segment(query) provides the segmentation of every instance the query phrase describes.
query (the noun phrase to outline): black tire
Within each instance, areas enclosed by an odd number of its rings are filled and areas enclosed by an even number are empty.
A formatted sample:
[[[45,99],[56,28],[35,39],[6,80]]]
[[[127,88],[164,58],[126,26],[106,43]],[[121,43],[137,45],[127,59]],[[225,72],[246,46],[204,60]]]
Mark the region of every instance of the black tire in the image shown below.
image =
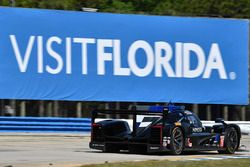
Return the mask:
[[[224,143],[225,150],[218,150],[219,153],[224,154],[234,154],[235,152],[238,148],[239,138],[237,130],[233,127],[228,127],[230,128],[227,128],[225,132]]]
[[[170,148],[171,154],[176,155],[180,155],[182,153],[184,146],[184,136],[181,128],[179,127],[175,127],[172,131],[171,135],[170,144]]]

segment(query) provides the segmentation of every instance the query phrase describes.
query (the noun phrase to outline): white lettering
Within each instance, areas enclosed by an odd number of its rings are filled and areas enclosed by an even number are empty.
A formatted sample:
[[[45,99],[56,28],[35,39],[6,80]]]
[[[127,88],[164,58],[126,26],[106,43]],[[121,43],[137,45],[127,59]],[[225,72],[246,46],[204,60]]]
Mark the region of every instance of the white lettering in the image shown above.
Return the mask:
[[[114,75],[125,76],[129,76],[130,74],[130,69],[128,68],[122,68],[121,65],[121,55],[120,40],[113,40],[114,52],[113,50],[114,54]]]
[[[86,75],[87,73],[87,68],[88,70],[87,66],[88,68],[87,64],[88,60],[87,62],[87,52],[88,54],[87,45],[89,44],[93,44],[95,43],[95,39],[93,38],[75,38],[74,37],[73,42],[78,43],[82,44],[81,45],[82,51],[81,50],[82,54],[81,52],[82,56],[82,74]]]
[[[57,67],[55,68],[53,68],[48,65],[46,65],[46,71],[52,74],[56,74],[60,72],[62,70],[63,66],[63,61],[61,56],[56,52],[52,49],[52,45],[54,42],[58,44],[61,44],[62,40],[58,37],[54,36],[48,39],[46,47],[49,54],[49,55],[55,59],[57,63]]]
[[[73,72],[72,58],[75,53],[74,50],[78,43],[81,48],[81,73],[83,75],[88,75],[88,56],[91,56],[92,72],[95,67],[98,75],[106,75],[107,71],[115,76],[127,76],[134,75],[140,77],[154,76],[155,77],[182,78],[197,78],[210,79],[212,74],[218,74],[219,79],[228,79],[228,74],[230,79],[236,79],[237,74],[233,71],[227,73],[226,68],[223,61],[223,57],[218,43],[212,43],[208,51],[208,55],[206,55],[202,47],[195,43],[186,43],[178,42],[174,43],[173,47],[167,41],[155,41],[153,47],[147,41],[141,40],[134,41],[130,46],[126,46],[129,50],[122,49],[122,42],[118,39],[106,39],[84,38],[76,38],[68,37],[61,39],[60,37],[54,36],[47,38],[40,36],[30,36],[27,43],[18,42],[15,35],[10,35],[9,37],[16,60],[18,65],[19,71],[23,73],[27,71],[29,64],[36,65],[37,73],[42,73],[46,72],[50,74],[57,74],[63,72],[66,74],[72,74]],[[36,56],[35,62],[33,57],[30,61],[31,55]],[[93,60],[97,60],[96,66],[93,65]],[[77,61],[78,56],[74,56],[74,60]],[[48,56],[53,59],[48,59],[44,56]],[[94,48],[89,48],[91,43]],[[91,49],[91,54],[87,51]],[[25,46],[24,50],[21,46]],[[20,53],[24,51],[24,54]],[[64,51],[62,53],[58,51]],[[33,67],[29,69],[35,69]],[[77,72],[79,70],[73,70]],[[33,49],[34,46],[36,50]],[[96,48],[94,52],[92,51]]]
[[[29,40],[28,45],[25,52],[24,58],[22,61],[22,57],[17,43],[15,35],[10,35],[10,38],[12,46],[13,47],[17,62],[18,62],[19,70],[22,72],[26,72],[27,67],[29,60],[32,48],[34,43],[35,37],[36,36],[30,36]]]
[[[128,53],[128,62],[132,72],[136,75],[140,77],[144,77],[150,74],[153,69],[154,65],[154,55],[153,51],[151,47],[147,42],[142,40],[137,40],[139,41],[135,41],[130,47]],[[138,49],[143,49],[147,58],[146,64],[144,68],[139,68],[136,62],[136,53]]]
[[[98,75],[105,75],[105,61],[111,61],[112,59],[112,54],[110,53],[106,53],[105,50],[106,47],[112,47],[112,40],[106,39],[98,39],[97,42],[97,62],[98,60],[97,65],[98,63],[97,67],[97,71]]]
[[[155,76],[160,77],[162,77],[162,68],[163,68],[169,77],[175,77],[174,72],[171,66],[170,61],[172,59],[172,55],[173,55],[171,46],[168,43],[164,42],[155,42]],[[162,54],[163,50],[164,52],[164,57]]]
[[[183,70],[182,66],[183,62],[182,63],[182,58],[183,44],[179,42],[178,42],[174,45],[176,46],[175,48],[176,56],[175,63],[175,67],[176,77],[180,78],[180,76],[181,78],[183,74]]]
[[[67,37],[66,40],[66,74],[71,74],[72,73],[72,69],[71,64],[72,66],[71,59],[72,58],[71,51],[71,38]]]
[[[38,36],[37,39],[37,51],[38,61],[37,59],[38,65],[38,73],[43,73],[43,38],[42,36]]]
[[[226,74],[224,65],[220,51],[219,46],[218,44],[214,43],[213,43],[211,47],[210,52],[208,57],[208,61],[203,75],[203,78],[210,78],[211,73],[213,69],[218,70],[219,75],[221,79],[227,79],[227,75]]]
[[[183,46],[183,72],[184,72],[183,76],[187,78],[195,78],[201,75],[205,66],[205,55],[202,49],[199,45],[192,43],[184,43]],[[197,65],[195,69],[191,69],[190,66],[191,65],[190,61],[191,51],[196,54],[193,55],[196,55],[198,61]]]

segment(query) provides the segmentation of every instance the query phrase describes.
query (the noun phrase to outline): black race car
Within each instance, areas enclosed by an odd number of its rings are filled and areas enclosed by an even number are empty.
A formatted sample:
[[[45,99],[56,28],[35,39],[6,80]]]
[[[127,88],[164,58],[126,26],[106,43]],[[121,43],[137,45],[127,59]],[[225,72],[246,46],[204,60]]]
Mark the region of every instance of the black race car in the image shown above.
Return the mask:
[[[239,126],[235,124],[227,124],[221,119],[215,119],[215,125],[209,127],[207,126],[203,126],[197,115],[192,112],[188,111],[182,106],[175,106],[171,104],[167,106],[152,106],[142,110],[137,106],[130,110],[95,110],[92,114],[92,124],[90,148],[101,150],[105,152],[117,152],[121,151],[148,153],[170,152],[172,154],[178,155],[185,151],[205,151],[216,150],[220,153],[227,154],[232,154],[239,148],[241,136],[241,131]],[[120,115],[130,116],[132,121],[117,119],[105,119],[108,116],[115,116]],[[103,119],[96,119],[102,117]]]

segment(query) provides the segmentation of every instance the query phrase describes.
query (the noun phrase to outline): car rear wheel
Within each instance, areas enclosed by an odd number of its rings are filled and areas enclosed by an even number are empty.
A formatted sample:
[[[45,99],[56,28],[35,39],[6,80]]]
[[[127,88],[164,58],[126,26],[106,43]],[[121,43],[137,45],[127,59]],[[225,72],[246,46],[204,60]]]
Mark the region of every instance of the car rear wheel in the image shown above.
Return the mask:
[[[171,136],[170,147],[170,149],[172,154],[177,155],[181,154],[183,150],[184,142],[184,138],[183,133],[181,129],[182,128],[176,127],[172,130]]]
[[[234,154],[238,147],[239,137],[237,131],[234,127],[230,127],[226,129],[225,134],[224,140],[225,148],[227,149],[223,150],[219,150],[218,152],[224,154]]]

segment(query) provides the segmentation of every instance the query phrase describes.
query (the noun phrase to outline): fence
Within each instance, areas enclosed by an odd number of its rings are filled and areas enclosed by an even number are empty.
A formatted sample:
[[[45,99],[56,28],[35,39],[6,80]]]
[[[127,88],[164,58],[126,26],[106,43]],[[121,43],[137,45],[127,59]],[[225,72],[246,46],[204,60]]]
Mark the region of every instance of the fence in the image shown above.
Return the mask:
[[[64,118],[44,117],[0,117],[0,132],[63,132],[61,133],[70,132],[90,132],[90,124],[91,120],[88,118]]]

